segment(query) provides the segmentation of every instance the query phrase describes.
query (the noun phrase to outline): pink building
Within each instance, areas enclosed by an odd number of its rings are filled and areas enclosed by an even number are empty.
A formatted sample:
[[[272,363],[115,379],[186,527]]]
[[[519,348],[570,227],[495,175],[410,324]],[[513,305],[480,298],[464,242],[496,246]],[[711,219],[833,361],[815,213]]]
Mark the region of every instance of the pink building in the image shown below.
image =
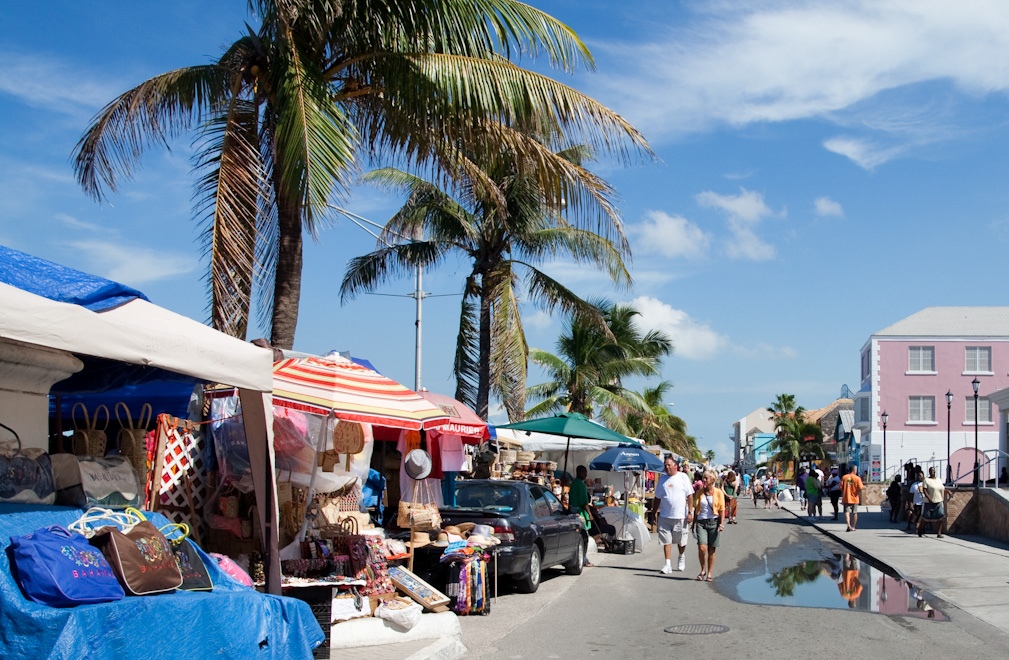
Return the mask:
[[[861,387],[855,398],[855,428],[861,430],[860,473],[868,472],[871,480],[891,479],[905,462],[937,467],[937,474],[945,476],[949,450],[954,478],[972,481],[975,439],[975,400],[972,381],[979,380],[977,407],[977,443],[979,451],[1005,448],[996,423],[1000,416],[987,396],[1009,386],[1009,307],[928,307],[872,335],[861,350]],[[884,437],[882,415],[887,412],[884,465]],[[982,471],[982,478],[994,478],[994,463],[990,476]],[[947,393],[952,395],[947,406]]]

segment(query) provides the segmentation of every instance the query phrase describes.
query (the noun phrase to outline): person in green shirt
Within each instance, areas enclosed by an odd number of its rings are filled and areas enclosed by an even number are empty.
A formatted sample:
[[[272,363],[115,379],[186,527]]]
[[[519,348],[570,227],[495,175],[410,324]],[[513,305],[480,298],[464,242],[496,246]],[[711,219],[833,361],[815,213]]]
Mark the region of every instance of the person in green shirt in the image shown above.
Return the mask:
[[[576,467],[576,478],[572,480],[569,491],[568,502],[568,506],[570,511],[581,516],[585,529],[590,531],[592,524],[592,518],[588,508],[590,503],[590,499],[585,481],[587,474],[587,468],[583,465]],[[593,566],[587,560],[584,566]]]

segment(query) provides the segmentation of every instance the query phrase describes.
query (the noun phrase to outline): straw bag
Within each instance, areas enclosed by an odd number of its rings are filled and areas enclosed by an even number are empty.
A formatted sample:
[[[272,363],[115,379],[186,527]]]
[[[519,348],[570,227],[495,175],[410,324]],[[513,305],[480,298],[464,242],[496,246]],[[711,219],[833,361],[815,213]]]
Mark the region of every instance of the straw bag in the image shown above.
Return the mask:
[[[147,475],[147,450],[145,437],[153,415],[152,406],[148,403],[143,403],[135,425],[128,406],[123,402],[115,403],[115,413],[118,421],[122,427],[118,435],[118,443],[121,454],[127,458],[139,475]],[[125,424],[120,414],[120,409],[125,415]]]
[[[409,502],[401,500],[399,503],[397,525],[402,528],[408,528],[418,530],[439,530],[441,526],[441,518],[437,504],[433,502],[434,497],[429,484],[425,478],[419,482],[423,484],[428,499],[433,501],[427,502]],[[417,491],[415,487],[414,495],[416,499]]]
[[[99,404],[94,410],[94,415],[90,418],[86,406],[80,402],[76,402],[72,408],[71,413],[71,418],[76,428],[72,441],[73,453],[79,456],[104,456],[107,444],[107,436],[106,431],[110,415],[107,406]],[[105,425],[101,429],[97,428],[99,413],[103,408],[105,412]],[[82,411],[83,427],[76,416],[78,408]]]

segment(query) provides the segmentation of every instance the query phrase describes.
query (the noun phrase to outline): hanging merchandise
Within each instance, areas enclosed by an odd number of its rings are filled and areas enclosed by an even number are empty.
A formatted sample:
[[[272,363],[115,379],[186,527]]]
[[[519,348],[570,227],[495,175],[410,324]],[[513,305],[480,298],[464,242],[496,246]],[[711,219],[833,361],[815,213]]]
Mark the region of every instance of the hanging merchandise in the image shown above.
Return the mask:
[[[195,431],[196,426],[184,420],[163,414],[157,416],[156,435],[156,444],[152,453],[152,466],[148,482],[147,509],[162,512],[174,522],[186,523],[197,543],[201,541],[199,530],[205,512],[208,518],[213,514],[205,510],[208,498],[206,490],[207,479],[203,445],[203,436]],[[241,534],[240,525],[237,535]]]
[[[105,456],[107,441],[107,436],[106,432],[110,417],[108,408],[104,405],[98,405],[94,410],[93,416],[89,416],[86,406],[79,401],[71,408],[71,417],[76,429],[73,434],[72,445],[74,454],[80,456]],[[98,428],[100,410],[104,412],[104,424],[102,428]],[[78,418],[78,410],[80,410],[80,418]]]
[[[342,454],[346,455],[346,471],[349,472],[351,468],[351,456],[364,450],[365,442],[365,435],[361,425],[355,422],[340,420],[336,425],[333,435],[333,450],[337,455]],[[324,470],[329,471],[324,465]]]
[[[35,504],[53,504],[55,500],[55,491],[51,456],[39,448],[23,449],[20,438],[12,428],[0,423],[0,427],[12,435],[15,442],[0,445],[0,502]]]
[[[121,455],[129,459],[134,468],[145,482],[148,469],[147,456],[147,448],[145,438],[152,420],[153,410],[149,403],[145,403],[141,406],[139,415],[135,422],[126,403],[119,402],[115,404],[115,413],[121,428],[118,435],[118,444]]]
[[[116,456],[102,457],[79,457],[69,454],[55,454],[51,457],[57,504],[79,508],[100,507],[119,509],[139,506],[141,501],[141,490],[132,464],[125,458]]]
[[[91,546],[84,536],[57,526],[50,526],[24,536],[11,538],[11,552],[17,581],[28,600],[54,607],[72,607],[78,605],[108,602],[123,599],[124,592],[109,563],[99,550]]]

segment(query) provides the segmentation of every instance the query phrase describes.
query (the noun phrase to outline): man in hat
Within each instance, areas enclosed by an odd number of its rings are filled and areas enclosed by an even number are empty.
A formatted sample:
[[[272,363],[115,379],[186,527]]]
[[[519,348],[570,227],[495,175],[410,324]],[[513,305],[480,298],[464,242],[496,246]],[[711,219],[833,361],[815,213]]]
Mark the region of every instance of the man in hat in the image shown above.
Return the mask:
[[[679,470],[679,466],[673,456],[666,456],[664,463],[665,474],[661,475],[656,485],[655,498],[652,505],[658,513],[657,524],[659,540],[663,547],[665,562],[660,572],[664,574],[672,573],[671,557],[672,543],[676,543],[679,553],[676,571],[682,572],[685,568],[685,550],[689,536],[689,524],[692,518],[690,500],[693,495],[693,488],[689,477]]]

